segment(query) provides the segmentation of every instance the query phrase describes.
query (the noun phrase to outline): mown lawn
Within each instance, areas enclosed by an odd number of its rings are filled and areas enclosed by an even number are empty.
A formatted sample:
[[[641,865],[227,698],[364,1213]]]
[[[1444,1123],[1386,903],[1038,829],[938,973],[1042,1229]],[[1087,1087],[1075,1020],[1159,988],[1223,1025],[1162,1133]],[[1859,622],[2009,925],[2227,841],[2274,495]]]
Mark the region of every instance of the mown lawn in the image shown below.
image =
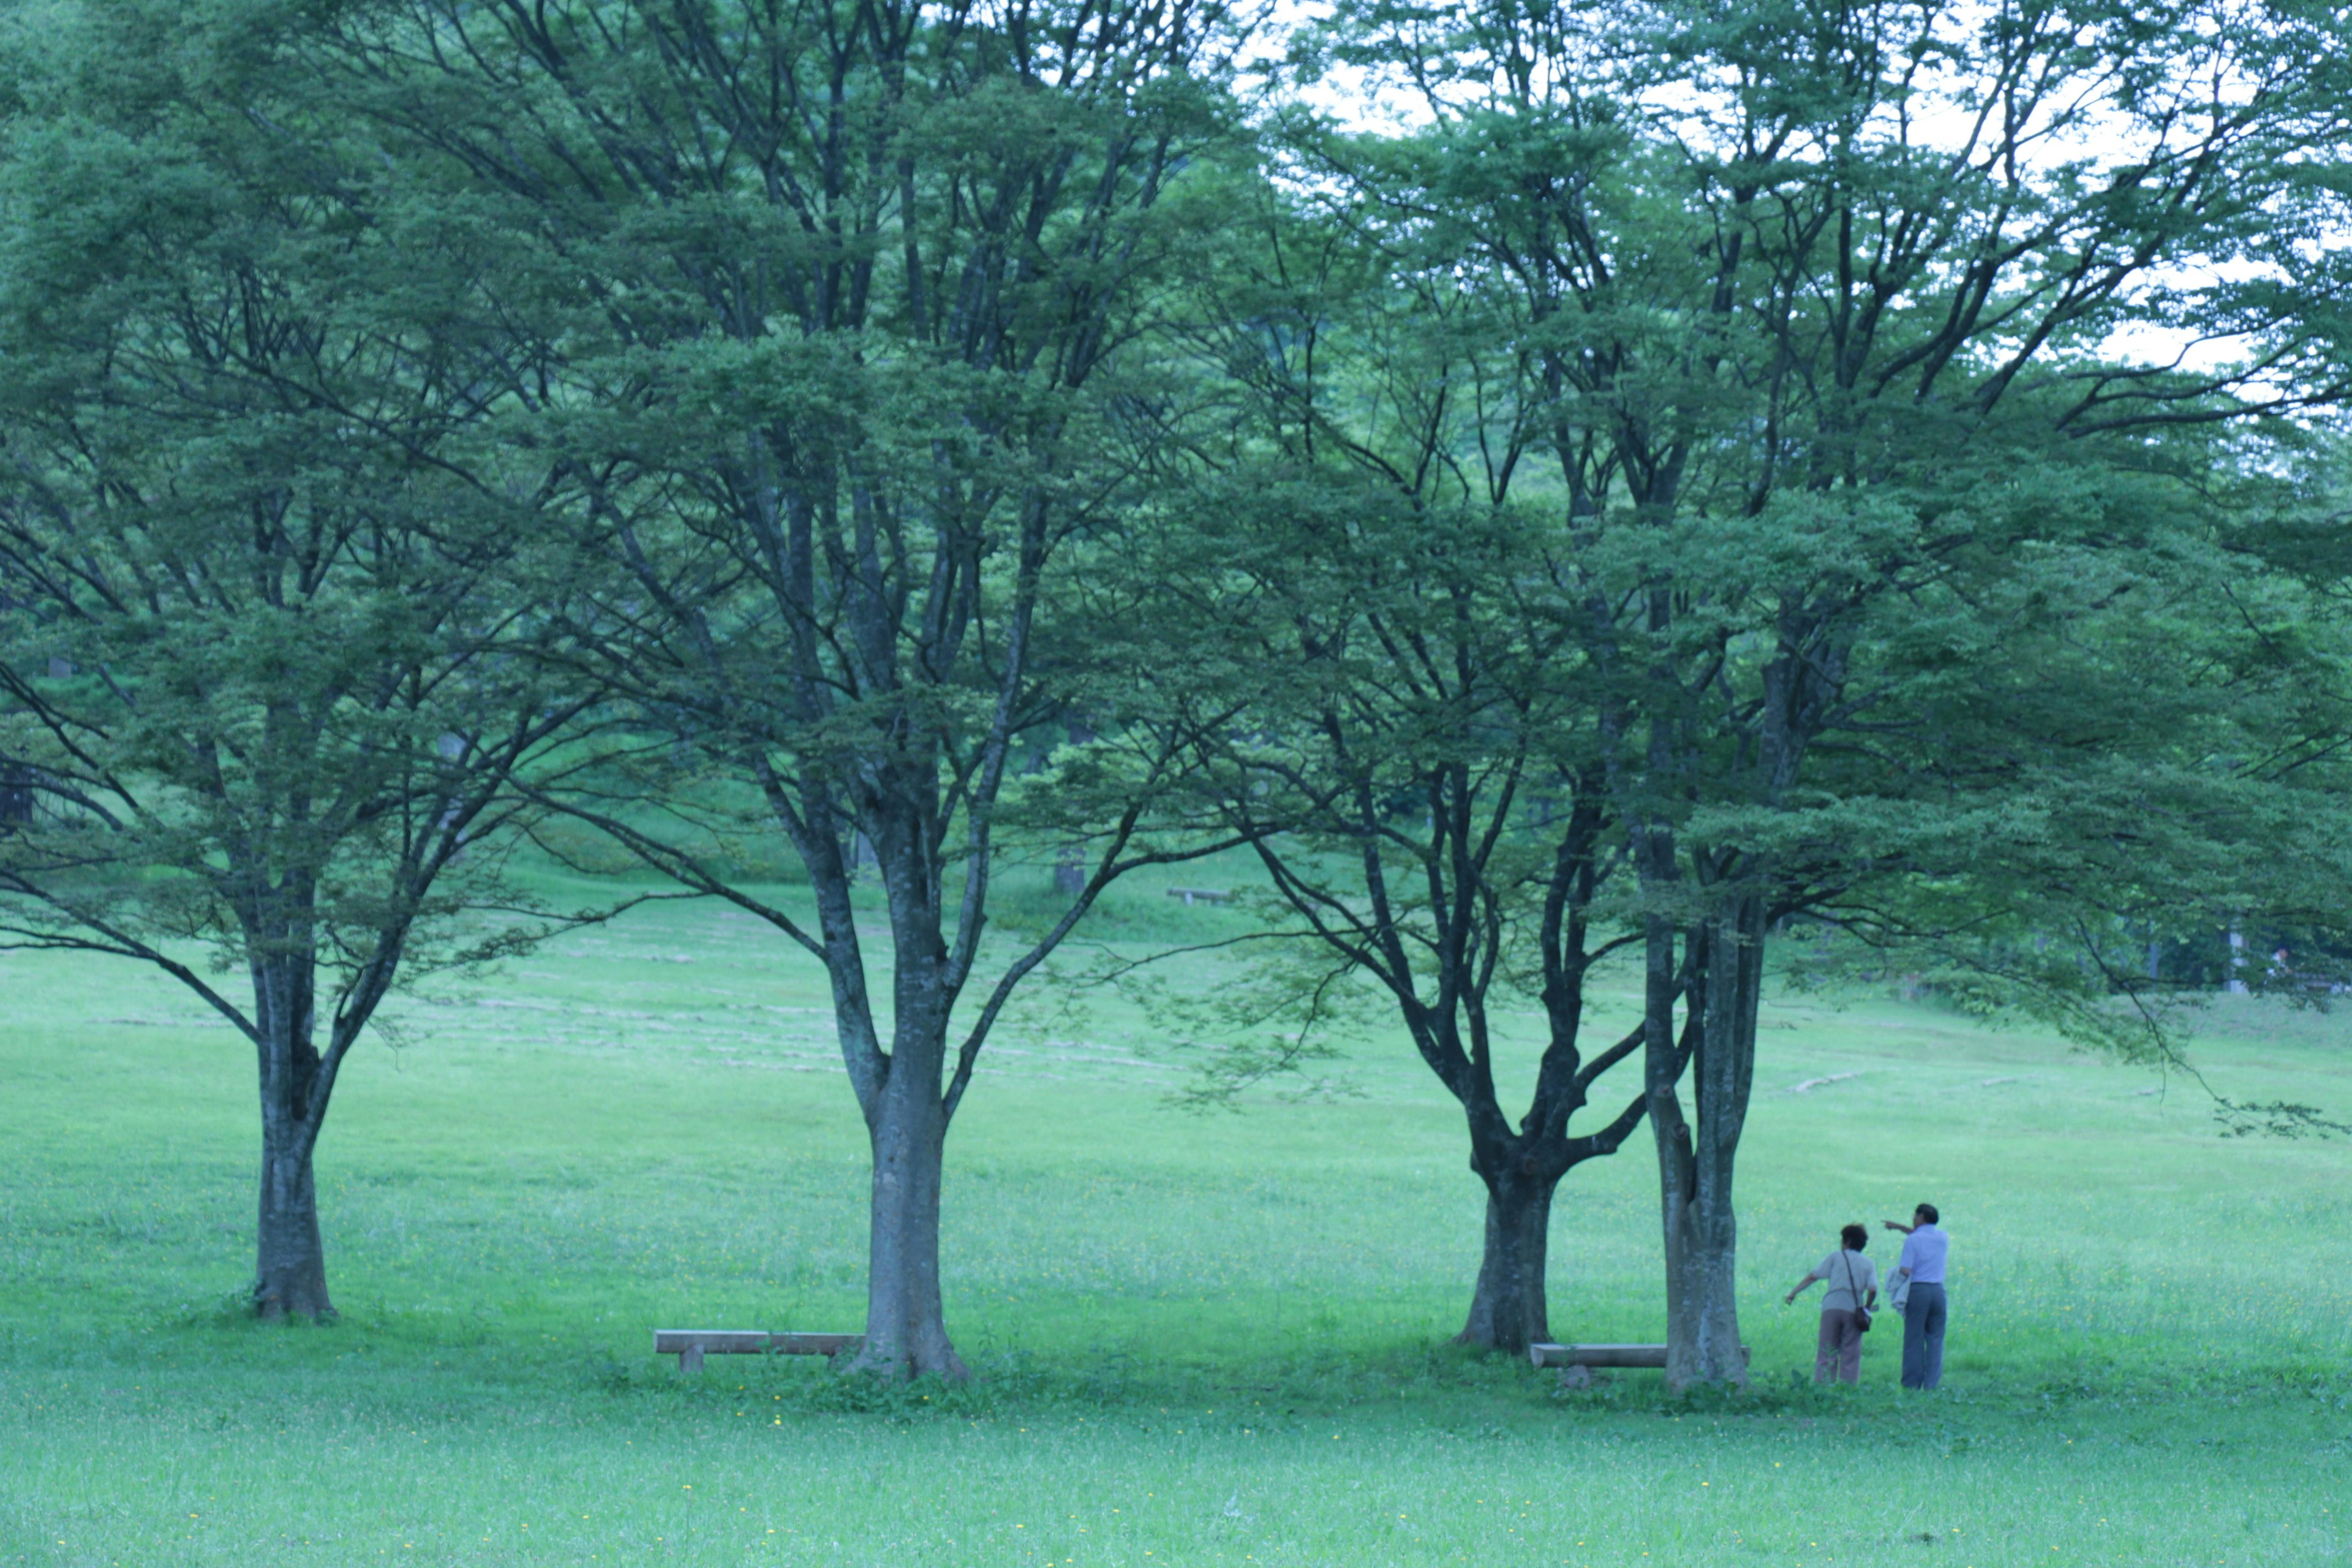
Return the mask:
[[[343,1317],[329,1329],[261,1329],[238,1317],[256,1143],[249,1052],[163,980],[95,959],[0,957],[0,1563],[2343,1563],[2352,1548],[2352,1147],[2219,1138],[2197,1094],[1923,1006],[1787,995],[1775,1003],[1743,1166],[1744,1271],[1758,1386],[1745,1397],[1668,1401],[1647,1373],[1564,1394],[1551,1376],[1450,1347],[1475,1262],[1479,1206],[1454,1112],[1391,1040],[1363,1043],[1326,1097],[1202,1116],[1169,1103],[1185,1070],[1138,1005],[1098,992],[1034,1009],[1002,1037],[952,1138],[947,1249],[950,1321],[978,1381],[881,1392],[810,1362],[721,1359],[691,1382],[648,1351],[656,1325],[856,1329],[861,1305],[864,1152],[814,970],[751,922],[704,905],[667,905],[402,1007],[403,1047],[370,1043],[347,1074],[321,1153],[331,1280]],[[1858,1393],[1809,1387],[1813,1309],[1778,1300],[1849,1219],[1899,1215],[1922,1197],[1941,1204],[1957,1245],[1947,1391],[1926,1400],[1892,1390],[1895,1322],[1873,1336]],[[1647,1138],[1570,1177],[1555,1221],[1552,1322],[1563,1338],[1654,1338],[1660,1329]],[[2218,1013],[2200,1059],[2224,1093],[2352,1110],[2352,1022],[2243,1006]],[[1221,983],[1205,958],[1171,973],[1178,988]]]

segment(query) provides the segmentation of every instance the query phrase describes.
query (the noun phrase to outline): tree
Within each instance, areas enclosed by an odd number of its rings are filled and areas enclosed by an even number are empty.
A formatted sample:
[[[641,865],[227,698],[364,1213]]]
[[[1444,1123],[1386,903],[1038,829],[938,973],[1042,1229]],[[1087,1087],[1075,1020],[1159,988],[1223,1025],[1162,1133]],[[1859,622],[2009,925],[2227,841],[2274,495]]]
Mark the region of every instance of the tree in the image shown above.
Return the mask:
[[[1235,384],[1223,440],[1202,450],[1183,516],[1158,578],[1177,605],[1160,615],[1197,626],[1234,659],[1247,702],[1225,722],[1201,714],[1204,773],[1234,835],[1253,845],[1290,921],[1289,984],[1307,1018],[1297,1037],[1269,1056],[1241,1045],[1211,1067],[1218,1094],[1297,1065],[1349,977],[1369,978],[1465,1116],[1472,1169],[1486,1191],[1483,1258],[1459,1342],[1517,1352],[1549,1337],[1546,1276],[1558,1184],[1579,1163],[1615,1152],[1645,1113],[1638,1092],[1597,1126],[1570,1130],[1608,1071],[1640,1050],[1640,1028],[1587,1055],[1587,977],[1628,942],[1614,830],[1578,582],[1562,574],[1544,512],[1514,493],[1530,440],[1523,360],[1479,296],[1461,289],[1448,257],[1380,246],[1340,216],[1276,189],[1259,188],[1257,229],[1200,277],[1203,353]],[[1512,1002],[1533,1003],[1546,1033],[1528,1102],[1516,1118],[1503,1107],[1496,1058]]]
[[[1570,684],[1546,665],[1561,639],[1542,588],[1508,574],[1530,563],[1507,522],[1420,513],[1401,540],[1377,503],[1335,510],[1326,499],[1284,509],[1282,549],[1253,560],[1252,601],[1265,617],[1244,634],[1271,668],[1303,678],[1266,693],[1220,747],[1234,830],[1254,845],[1278,896],[1338,968],[1368,976],[1387,994],[1417,1053],[1464,1110],[1473,1170],[1486,1192],[1482,1263],[1459,1342],[1517,1352],[1550,1337],[1546,1282],[1551,1209],[1559,1183],[1579,1163],[1614,1152],[1645,1113],[1641,1093],[1589,1129],[1570,1130],[1608,1071],[1640,1050],[1642,1029],[1592,1049],[1587,1037],[1589,979],[1596,965],[1636,938],[1614,929],[1620,866],[1611,852],[1612,815],[1590,725],[1579,733]],[[1508,1000],[1532,1000],[1543,1021],[1543,1047],[1526,1110],[1515,1119],[1501,1103],[1496,1064]],[[1336,566],[1354,590],[1318,595],[1316,576]]]
[[[112,5],[58,14],[42,40],[11,39],[17,105],[0,164],[0,742],[10,808],[0,815],[0,945],[115,953],[168,973],[237,1028],[257,1053],[263,1135],[253,1305],[263,1317],[331,1317],[313,1160],[341,1070],[395,984],[425,969],[497,958],[538,928],[482,911],[520,916],[496,840],[520,806],[506,785],[578,712],[520,654],[536,633],[514,598],[532,478],[492,449],[463,338],[469,263],[403,218],[397,178],[348,159],[321,123],[277,119],[269,55],[206,27],[239,16]]]
[[[2295,7],[2008,4],[1984,13],[1764,0],[1734,5],[1341,6],[1307,63],[1348,62],[1419,93],[1427,127],[1398,141],[1327,137],[1312,144],[1322,174],[1352,191],[1367,217],[1453,247],[1465,279],[1513,301],[1559,468],[1562,534],[1578,537],[1577,498],[1591,498],[1590,657],[1601,661],[1617,818],[1645,897],[1650,1121],[1659,1156],[1672,1383],[1739,1380],[1733,1172],[1752,1078],[1766,939],[1777,921],[1877,889],[1880,844],[1807,831],[1869,824],[1862,801],[1830,796],[1830,758],[1847,758],[1836,786],[1916,800],[1917,775],[1863,767],[1887,728],[1932,735],[1913,665],[1876,665],[1905,607],[1933,583],[1967,605],[2008,584],[2019,553],[2084,546],[2114,513],[2067,489],[2036,503],[2004,487],[2025,473],[2077,473],[2153,431],[2238,422],[2329,403],[2346,383],[2330,332],[2341,291],[2320,246],[2337,201],[2315,169],[2345,144],[2342,38],[2333,14]],[[2245,351],[2217,371],[2122,360],[2116,335],[2147,327],[2230,338]],[[1966,481],[1992,481],[2008,499],[1988,522]]]
[[[1177,751],[1144,718],[1085,701],[1120,590],[1083,574],[1118,557],[1104,542],[1144,514],[1132,445],[1151,437],[1149,284],[1181,258],[1188,175],[1234,128],[1224,84],[1243,26],[1220,4],[928,5],[856,0],[677,5],[637,0],[475,5],[421,1],[346,7],[318,66],[322,90],[359,108],[410,156],[436,161],[531,251],[512,294],[536,301],[528,357],[564,387],[543,427],[583,496],[573,540],[585,565],[564,610],[582,663],[631,714],[635,735],[539,782],[543,795],[666,875],[760,915],[828,970],[844,1057],[874,1155],[865,1365],[901,1376],[964,1373],[947,1331],[937,1263],[945,1139],[992,1026],[1012,994],[1119,874],[1207,845],[1139,838]],[[1075,713],[1105,737],[1062,757],[1057,784],[1110,808],[1093,821],[1091,868],[1058,918],[986,975],[990,894],[1021,749]],[[742,802],[788,840],[814,890],[814,921],[763,898],[714,857],[690,795],[649,816],[620,781],[657,756],[688,761],[739,825]],[[887,1004],[880,1002],[852,899],[858,842],[870,846],[888,920]],[[1056,620],[1065,603],[1097,619]]]

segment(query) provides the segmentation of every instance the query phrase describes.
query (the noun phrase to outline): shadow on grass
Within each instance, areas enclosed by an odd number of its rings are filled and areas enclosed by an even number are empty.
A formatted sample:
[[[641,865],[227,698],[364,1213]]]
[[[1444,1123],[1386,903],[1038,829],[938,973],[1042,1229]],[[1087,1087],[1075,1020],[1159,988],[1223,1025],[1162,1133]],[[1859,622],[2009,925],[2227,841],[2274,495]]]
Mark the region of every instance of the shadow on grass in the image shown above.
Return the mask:
[[[1953,1429],[2074,1418],[2112,1419],[2165,1407],[2295,1407],[2313,1415],[2352,1409],[2352,1373],[2302,1364],[2200,1381],[2187,1365],[2036,1367],[1953,1381],[1934,1394],[1906,1393],[1890,1377],[1855,1386],[1813,1384],[1808,1367],[1761,1371],[1746,1389],[1706,1385],[1675,1394],[1657,1372],[1601,1373],[1588,1387],[1564,1388],[1556,1373],[1532,1369],[1524,1359],[1436,1342],[1283,1349],[1245,1361],[1150,1360],[1125,1352],[1054,1356],[1028,1347],[982,1345],[966,1350],[974,1377],[961,1384],[929,1376],[905,1384],[839,1370],[822,1358],[743,1357],[713,1362],[702,1375],[682,1374],[663,1360],[596,1356],[573,1363],[577,1386],[639,1408],[733,1409],[751,1398],[778,1415],[866,1416],[887,1422],[962,1422],[1064,1417],[1153,1422],[1174,1415],[1194,1423],[1207,1417],[1268,1426],[1339,1420],[1428,1427],[1471,1436],[1528,1433],[1581,1420],[1645,1417],[1712,1423],[1764,1421],[1885,1428],[1901,1440],[1951,1444]]]

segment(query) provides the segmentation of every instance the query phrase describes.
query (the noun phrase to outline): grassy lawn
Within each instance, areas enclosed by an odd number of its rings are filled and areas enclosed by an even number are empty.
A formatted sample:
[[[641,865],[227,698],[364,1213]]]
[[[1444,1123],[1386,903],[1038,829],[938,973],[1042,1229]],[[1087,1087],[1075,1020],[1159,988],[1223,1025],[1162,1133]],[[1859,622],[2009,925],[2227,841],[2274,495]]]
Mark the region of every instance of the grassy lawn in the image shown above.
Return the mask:
[[[1751,1394],[1674,1403],[1641,1372],[1569,1394],[1550,1375],[1449,1347],[1475,1265],[1480,1206],[1455,1111],[1393,1040],[1369,1040],[1340,1068],[1340,1095],[1202,1116],[1168,1103],[1182,1072],[1136,1005],[1102,996],[1017,1017],[997,1045],[951,1139],[946,1260],[950,1325],[979,1381],[889,1393],[835,1378],[822,1363],[719,1358],[696,1381],[648,1352],[656,1325],[856,1330],[862,1318],[864,1148],[814,968],[743,917],[669,904],[401,1007],[404,1047],[368,1044],[346,1074],[320,1156],[337,1326],[263,1330],[239,1318],[257,1141],[250,1052],[161,978],[95,959],[0,956],[0,1563],[2344,1563],[2352,1551],[2352,1147],[2220,1139],[2194,1094],[1924,1006],[1788,995],[1773,1003],[1741,1178]],[[1893,1390],[1898,1322],[1872,1334],[1859,1392],[1810,1388],[1814,1307],[1778,1301],[1847,1221],[1902,1214],[1922,1197],[1941,1204],[1956,1247],[1946,1392],[1923,1400]],[[1564,1185],[1553,1231],[1552,1325],[1561,1337],[1654,1339],[1662,1330],[1647,1134]],[[2224,1093],[2352,1110],[2352,1024],[2222,1010],[2200,1058]],[[1204,959],[1172,982],[1217,984]]]

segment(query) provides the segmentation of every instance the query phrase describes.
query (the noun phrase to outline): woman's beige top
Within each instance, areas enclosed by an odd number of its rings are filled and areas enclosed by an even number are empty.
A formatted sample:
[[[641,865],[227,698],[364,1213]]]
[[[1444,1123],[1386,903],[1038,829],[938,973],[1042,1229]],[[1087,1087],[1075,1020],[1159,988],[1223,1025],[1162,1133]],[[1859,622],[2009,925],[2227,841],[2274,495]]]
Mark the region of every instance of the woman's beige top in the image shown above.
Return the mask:
[[[1875,1266],[1866,1256],[1854,1250],[1831,1254],[1807,1278],[1825,1281],[1829,1288],[1822,1305],[1822,1310],[1852,1310],[1857,1305],[1856,1291],[1865,1300],[1877,1284]]]

